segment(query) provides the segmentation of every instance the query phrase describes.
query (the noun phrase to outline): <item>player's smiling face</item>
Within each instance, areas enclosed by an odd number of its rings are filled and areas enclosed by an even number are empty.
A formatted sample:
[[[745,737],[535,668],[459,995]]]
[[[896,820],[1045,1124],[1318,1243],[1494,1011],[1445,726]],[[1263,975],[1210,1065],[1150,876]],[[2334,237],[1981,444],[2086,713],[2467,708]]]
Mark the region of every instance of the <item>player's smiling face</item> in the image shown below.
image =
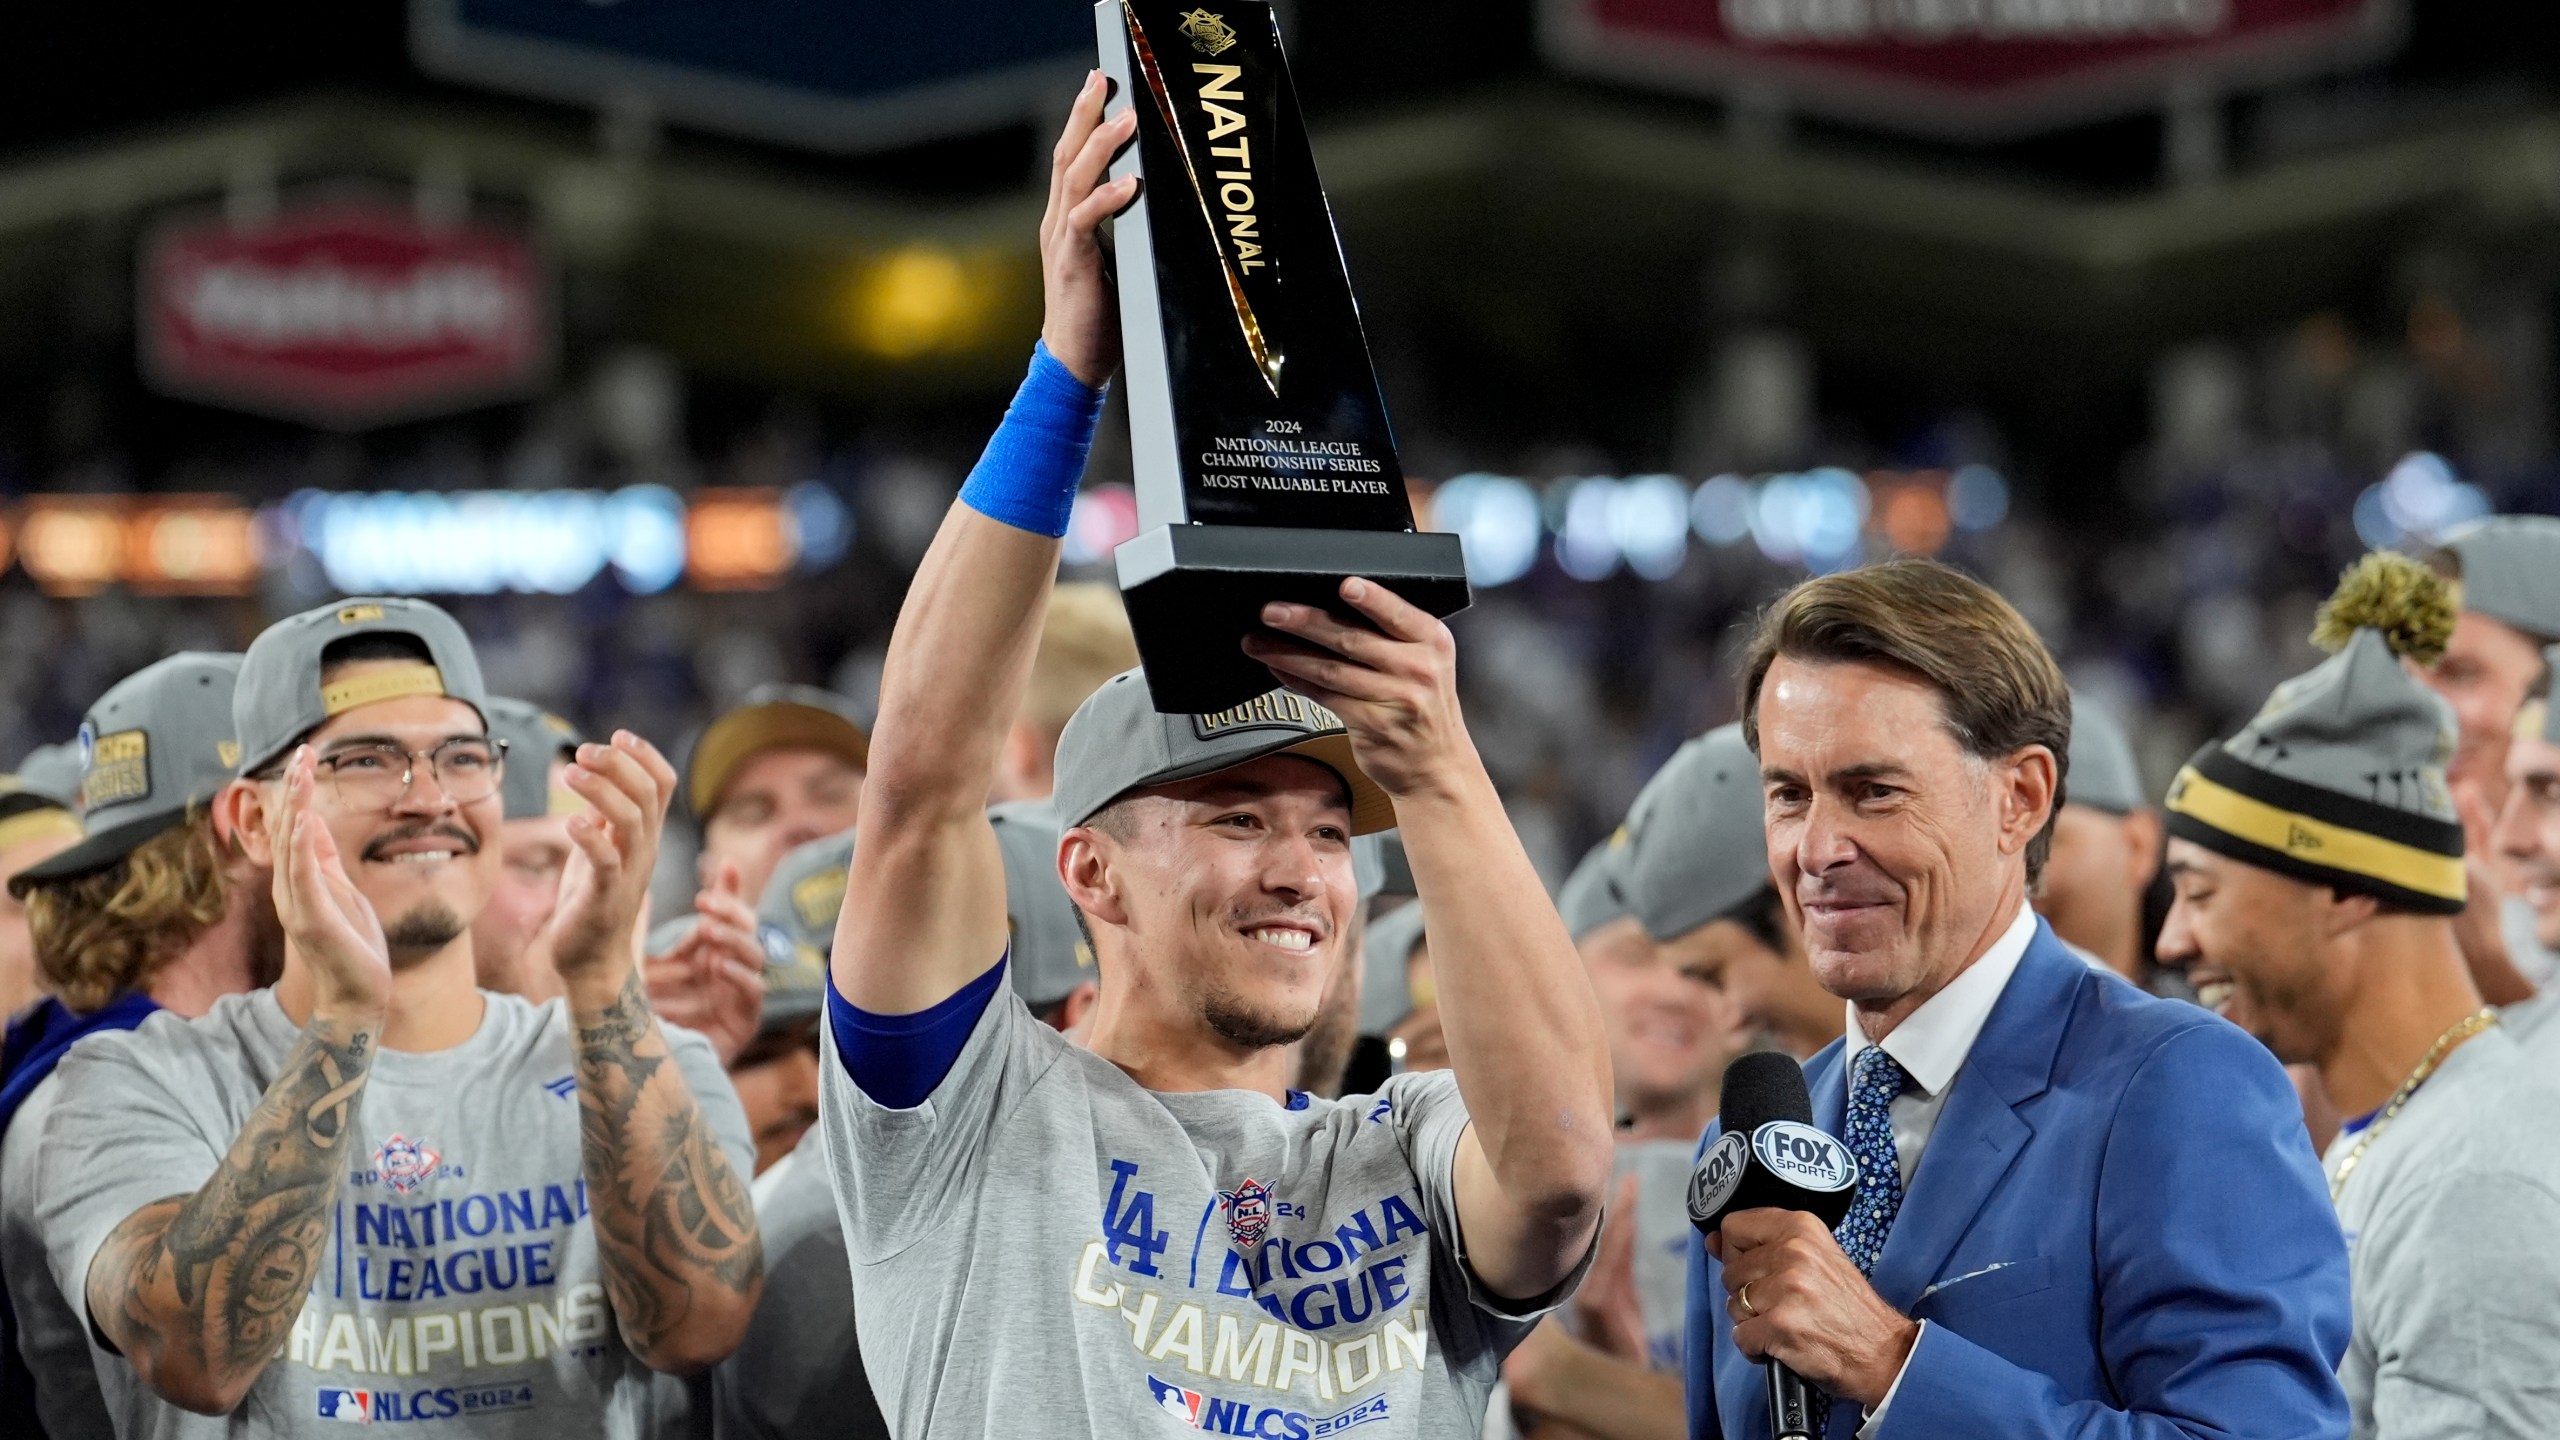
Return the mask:
[[[1127,906],[1129,984],[1155,989],[1226,1041],[1250,1048],[1291,1043],[1312,1027],[1354,921],[1358,894],[1349,846],[1351,821],[1347,786],[1330,768],[1302,757],[1277,754],[1209,776],[1152,789],[1114,808],[1109,862]]]
[[[412,762],[410,784],[392,795],[398,777],[370,774],[394,749],[417,754],[432,752],[450,740],[485,740],[486,724],[468,703],[429,694],[364,704],[334,717],[307,738],[321,766],[314,808],[329,828],[351,881],[372,905],[390,942],[394,964],[436,953],[466,931],[488,903],[502,864],[502,803],[495,787],[467,802],[457,800],[423,760]],[[376,662],[360,662],[330,671],[334,681]],[[471,781],[447,778],[470,793]]]

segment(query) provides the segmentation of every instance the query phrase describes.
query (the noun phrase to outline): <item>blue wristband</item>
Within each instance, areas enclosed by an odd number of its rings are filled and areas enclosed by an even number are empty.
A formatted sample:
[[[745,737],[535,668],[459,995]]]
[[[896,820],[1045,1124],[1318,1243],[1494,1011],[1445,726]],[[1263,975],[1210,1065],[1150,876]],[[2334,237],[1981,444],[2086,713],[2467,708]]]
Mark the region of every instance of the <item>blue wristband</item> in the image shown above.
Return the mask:
[[[1029,371],[1006,415],[961,490],[961,501],[984,516],[1014,527],[1053,538],[1064,537],[1106,392],[1086,386],[1041,343],[1036,347]]]

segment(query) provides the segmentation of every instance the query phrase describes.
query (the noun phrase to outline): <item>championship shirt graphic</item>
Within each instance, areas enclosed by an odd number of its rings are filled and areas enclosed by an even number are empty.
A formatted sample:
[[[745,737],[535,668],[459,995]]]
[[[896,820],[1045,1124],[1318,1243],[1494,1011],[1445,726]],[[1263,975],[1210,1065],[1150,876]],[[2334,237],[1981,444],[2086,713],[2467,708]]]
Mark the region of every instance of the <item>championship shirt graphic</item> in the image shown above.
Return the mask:
[[[395,1192],[405,1194],[413,1191],[434,1173],[441,1160],[439,1153],[418,1142],[395,1133],[378,1148],[374,1157],[375,1167],[384,1185]]]
[[[369,1424],[371,1417],[371,1395],[369,1391],[343,1388],[321,1387],[316,1392],[317,1419]]]
[[[1259,1246],[1266,1234],[1272,1217],[1272,1193],[1269,1187],[1249,1176],[1235,1190],[1218,1192],[1219,1205],[1225,1210],[1228,1230],[1236,1245],[1249,1250]]]

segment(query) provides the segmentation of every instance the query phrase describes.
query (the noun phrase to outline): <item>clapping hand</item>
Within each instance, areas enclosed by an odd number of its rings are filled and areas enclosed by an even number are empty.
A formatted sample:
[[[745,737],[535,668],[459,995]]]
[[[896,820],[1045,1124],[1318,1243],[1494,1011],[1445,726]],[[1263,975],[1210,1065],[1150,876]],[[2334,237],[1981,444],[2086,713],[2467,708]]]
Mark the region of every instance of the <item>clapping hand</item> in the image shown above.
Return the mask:
[[[551,962],[565,983],[608,977],[618,989],[617,963],[628,968],[637,953],[631,937],[645,903],[667,812],[678,782],[673,768],[653,745],[628,730],[620,730],[609,744],[582,744],[564,782],[592,808],[569,822],[568,830],[582,864],[566,868],[550,928]]]
[[[742,874],[734,861],[722,861],[695,901],[697,924],[665,955],[645,958],[642,977],[653,1009],[665,1020],[693,1030],[708,1039],[725,1066],[756,1036],[764,1000],[763,957],[755,915],[742,896]]]
[[[379,1018],[389,1006],[393,979],[384,928],[370,903],[347,876],[335,839],[313,807],[317,765],[308,745],[297,747],[282,776],[282,803],[267,808],[267,839],[274,859],[272,889],[277,914],[289,944],[311,967],[315,981],[315,1005],[322,1012]]]

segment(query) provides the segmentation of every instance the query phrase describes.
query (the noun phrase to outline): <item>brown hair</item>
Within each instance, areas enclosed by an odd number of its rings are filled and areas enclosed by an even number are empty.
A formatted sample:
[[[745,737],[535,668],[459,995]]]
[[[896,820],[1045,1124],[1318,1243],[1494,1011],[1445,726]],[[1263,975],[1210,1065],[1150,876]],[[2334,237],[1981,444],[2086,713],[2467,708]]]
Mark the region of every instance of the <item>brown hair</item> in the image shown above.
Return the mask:
[[[104,1007],[118,992],[145,988],[152,976],[225,914],[229,899],[225,849],[204,811],[191,809],[184,821],[142,843],[117,862],[97,871],[29,886],[25,901],[38,965],[45,986],[71,1010],[85,1014]]]
[[[1054,742],[1081,704],[1112,677],[1140,664],[1131,627],[1115,588],[1102,582],[1060,584],[1052,591],[1020,716],[1039,734]]]
[[[1804,581],[1778,598],[1761,616],[1749,647],[1742,695],[1744,736],[1758,753],[1757,707],[1763,680],[1779,656],[1810,663],[1860,663],[1894,669],[1922,680],[1937,692],[1948,730],[1968,755],[2002,760],[2028,745],[2043,745],[2053,753],[2057,780],[2051,816],[2026,849],[2028,884],[2036,883],[2049,852],[2054,821],[2063,804],[2072,716],[2069,690],[2051,654],[2013,605],[1980,581],[1933,560],[1900,559]]]

